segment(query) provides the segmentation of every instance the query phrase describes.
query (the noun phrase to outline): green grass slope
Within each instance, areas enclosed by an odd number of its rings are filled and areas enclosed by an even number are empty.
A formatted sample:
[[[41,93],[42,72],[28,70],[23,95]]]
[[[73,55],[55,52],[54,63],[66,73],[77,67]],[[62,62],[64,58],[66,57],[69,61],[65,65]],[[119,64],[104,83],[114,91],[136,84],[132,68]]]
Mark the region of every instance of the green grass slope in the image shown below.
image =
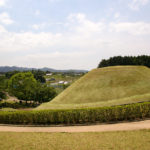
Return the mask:
[[[51,102],[43,104],[38,109],[49,108],[53,105],[53,108],[58,107],[58,103],[63,109],[64,105],[64,104],[69,108],[74,108],[80,106],[87,107],[106,106],[113,105],[130,103],[134,102],[149,101],[150,99],[150,69],[146,67],[142,66],[117,66],[113,67],[108,67],[96,69],[93,70],[78,80],[63,92],[51,101]]]

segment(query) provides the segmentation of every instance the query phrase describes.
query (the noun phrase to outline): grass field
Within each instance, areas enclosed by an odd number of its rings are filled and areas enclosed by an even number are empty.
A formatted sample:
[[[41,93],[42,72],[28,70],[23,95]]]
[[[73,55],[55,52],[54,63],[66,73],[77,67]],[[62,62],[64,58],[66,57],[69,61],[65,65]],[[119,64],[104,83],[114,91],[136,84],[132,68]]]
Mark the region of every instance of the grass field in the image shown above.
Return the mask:
[[[76,75],[72,76],[74,75],[64,75],[61,73],[56,73],[58,74],[54,74],[50,76],[45,76],[46,79],[49,79],[54,78],[56,80],[52,81],[48,81],[47,83],[50,83],[62,81],[68,81],[73,82],[82,76],[82,74],[78,76]]]
[[[92,108],[108,106],[114,106],[128,104],[136,103],[145,102],[149,102],[150,100],[150,93],[147,94],[139,95],[138,95],[130,97],[119,99],[107,101],[101,102],[90,103],[76,104],[58,104],[48,103],[44,103],[38,107],[33,110],[43,110],[50,109],[54,110],[59,109],[69,109],[88,108]]]
[[[3,150],[149,150],[150,146],[150,130],[143,130],[139,131],[132,131],[114,132],[92,133],[20,133],[4,132],[0,132],[0,149]]]
[[[82,72],[80,75],[75,75],[75,73],[73,74],[68,74],[58,73],[54,73],[50,76],[45,76],[45,78],[49,80],[50,79],[54,79],[56,80],[48,81],[46,82],[49,87],[50,85],[55,88],[56,92],[59,94],[64,90],[63,85],[64,84],[58,84],[59,81],[67,81],[69,85],[76,81],[78,79],[82,76],[83,76]],[[51,84],[54,83],[56,84],[52,86]]]
[[[74,83],[68,88],[51,101],[51,102],[43,104],[37,108],[37,109],[66,108],[96,107],[117,105],[124,104],[140,102],[146,101],[150,101],[150,69],[146,67],[142,66],[116,66],[114,67],[108,67],[96,69],[93,70],[84,76],[82,77]]]

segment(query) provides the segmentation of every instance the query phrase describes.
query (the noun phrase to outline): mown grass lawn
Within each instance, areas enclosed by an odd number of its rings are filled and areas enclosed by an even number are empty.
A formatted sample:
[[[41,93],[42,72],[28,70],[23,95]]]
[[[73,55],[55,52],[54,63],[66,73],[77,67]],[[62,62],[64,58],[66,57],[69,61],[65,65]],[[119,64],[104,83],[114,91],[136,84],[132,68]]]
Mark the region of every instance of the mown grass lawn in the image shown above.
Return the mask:
[[[0,150],[149,150],[150,148],[150,130],[141,130],[139,131],[130,131],[114,132],[92,133],[20,133],[4,132],[0,132]]]

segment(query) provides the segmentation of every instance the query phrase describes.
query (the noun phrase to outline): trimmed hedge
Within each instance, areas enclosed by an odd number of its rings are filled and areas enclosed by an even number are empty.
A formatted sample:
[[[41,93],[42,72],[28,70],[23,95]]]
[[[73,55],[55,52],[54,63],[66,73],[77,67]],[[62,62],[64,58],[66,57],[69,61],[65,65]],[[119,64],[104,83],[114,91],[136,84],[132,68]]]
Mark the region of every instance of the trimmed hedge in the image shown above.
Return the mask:
[[[33,108],[39,106],[37,104],[33,103],[22,103],[14,102],[16,103],[4,102],[0,102],[0,108],[12,108],[16,109],[23,108]]]
[[[42,110],[36,111],[38,110],[30,111],[23,111],[9,112],[1,111],[0,114],[0,123],[3,124],[53,124],[73,124],[88,123],[101,122],[99,123],[106,122],[120,121],[129,120],[142,119],[146,118],[150,118],[150,102],[145,102],[143,103],[139,103],[126,105],[109,107],[95,108],[74,109],[62,110]]]

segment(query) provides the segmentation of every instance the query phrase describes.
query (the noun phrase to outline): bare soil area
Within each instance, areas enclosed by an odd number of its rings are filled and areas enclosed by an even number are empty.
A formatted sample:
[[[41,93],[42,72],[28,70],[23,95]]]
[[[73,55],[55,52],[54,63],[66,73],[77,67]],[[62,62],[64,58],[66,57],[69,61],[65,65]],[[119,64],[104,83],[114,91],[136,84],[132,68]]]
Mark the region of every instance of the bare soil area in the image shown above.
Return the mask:
[[[37,127],[33,126],[33,127],[20,126],[16,126],[10,125],[12,126],[4,125],[0,125],[0,132],[72,132],[70,133],[77,132],[98,132],[115,131],[122,131],[133,130],[150,129],[150,120],[144,120],[146,121],[129,122],[124,123],[108,124],[95,125],[83,126],[65,126],[59,127],[61,126],[54,127],[50,126],[44,127]]]

